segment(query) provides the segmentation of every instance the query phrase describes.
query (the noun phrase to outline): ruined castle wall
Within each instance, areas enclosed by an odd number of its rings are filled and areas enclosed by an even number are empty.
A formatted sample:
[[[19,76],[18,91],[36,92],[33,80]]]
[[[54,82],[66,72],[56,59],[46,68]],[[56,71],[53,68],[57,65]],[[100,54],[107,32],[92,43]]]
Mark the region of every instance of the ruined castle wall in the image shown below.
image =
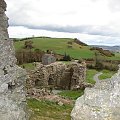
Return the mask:
[[[84,65],[77,63],[73,63],[75,62],[68,64],[70,65],[67,65],[61,62],[56,62],[54,63],[53,63],[49,65],[43,65],[39,63],[36,70],[31,73],[30,74],[30,81],[32,81],[34,85],[35,86],[39,86],[43,87],[47,86],[52,85],[55,87],[59,87],[65,89],[73,89],[77,85],[79,86],[85,82],[86,76],[86,65]]]
[[[68,65],[68,69],[72,68],[73,69],[73,73],[71,81],[71,86],[72,84],[71,89],[73,89],[76,85],[80,86],[80,85],[85,83],[86,77],[86,64],[84,62],[81,64],[79,64],[75,62],[72,63]]]
[[[4,1],[5,0],[0,0],[0,120],[26,120],[26,115],[24,111],[25,109],[25,103],[26,101],[24,88],[24,84],[26,76],[26,75],[25,71],[24,71],[16,65],[16,61],[13,45],[13,43],[9,38],[7,30],[8,26],[8,19],[6,15],[5,16],[6,4]]]

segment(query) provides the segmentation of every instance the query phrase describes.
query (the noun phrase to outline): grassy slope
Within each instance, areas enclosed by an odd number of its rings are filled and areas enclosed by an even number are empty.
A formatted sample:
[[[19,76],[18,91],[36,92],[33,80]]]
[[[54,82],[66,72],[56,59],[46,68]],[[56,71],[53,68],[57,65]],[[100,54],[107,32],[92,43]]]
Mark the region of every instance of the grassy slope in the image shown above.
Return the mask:
[[[71,46],[73,46],[72,48],[68,48],[68,46],[67,42],[69,41],[73,41],[73,39],[63,38],[35,38],[30,40],[34,41],[33,42],[33,46],[36,48],[40,48],[38,49],[45,50],[50,49],[56,52],[56,53],[63,54],[64,56],[65,52],[71,56],[72,57],[77,59],[82,58],[92,58],[94,56],[94,52],[89,50],[89,47],[84,46],[84,47],[81,46],[75,43]],[[25,41],[18,41],[20,42],[15,42],[15,46],[16,50],[19,50],[23,48],[24,44]]]
[[[72,106],[70,105],[66,105],[60,106],[55,103],[47,101],[40,101],[33,99],[28,99],[27,101],[29,109],[30,109],[34,112],[33,113],[31,116],[30,120],[70,120],[70,114],[72,110]]]
[[[87,46],[81,46],[75,43],[71,46],[73,46],[72,48],[68,48],[68,41],[73,41],[73,39],[67,38],[33,38],[28,40],[32,40],[33,42],[33,44],[34,48],[38,48],[45,51],[45,50],[50,49],[56,52],[57,53],[64,55],[65,53],[65,52],[71,56],[72,57],[76,59],[83,58],[94,58],[94,51],[89,50],[89,47]],[[18,42],[13,43],[15,44],[16,51],[17,50],[19,50],[23,48],[24,44],[25,41],[20,41]],[[114,57],[110,57],[106,59],[108,59],[117,60],[115,59],[119,60],[120,58],[120,54],[116,53],[116,56]]]

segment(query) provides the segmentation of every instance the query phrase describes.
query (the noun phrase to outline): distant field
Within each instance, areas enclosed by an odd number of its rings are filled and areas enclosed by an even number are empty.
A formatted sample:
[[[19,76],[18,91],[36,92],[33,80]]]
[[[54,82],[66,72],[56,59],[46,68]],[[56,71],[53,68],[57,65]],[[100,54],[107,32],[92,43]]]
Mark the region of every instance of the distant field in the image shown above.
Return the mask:
[[[34,49],[38,48],[39,49],[45,51],[49,49],[50,50],[52,50],[57,53],[60,54],[64,55],[65,53],[70,55],[71,57],[76,59],[85,58],[94,58],[94,56],[95,52],[90,50],[90,47],[88,46],[82,46],[72,41],[74,41],[74,39],[68,38],[32,38],[28,40],[29,42],[29,40],[33,41],[33,43]],[[22,41],[14,42],[15,47],[16,51],[23,49],[25,41],[26,40]],[[120,55],[118,52],[117,54],[116,52],[115,57],[110,57],[106,59],[119,60],[120,60]],[[69,41],[73,42],[74,43],[70,46],[72,46],[72,48],[68,48],[69,44],[68,43]]]
[[[113,60],[120,60],[120,53],[115,53],[115,56],[111,57],[109,57],[106,59]]]

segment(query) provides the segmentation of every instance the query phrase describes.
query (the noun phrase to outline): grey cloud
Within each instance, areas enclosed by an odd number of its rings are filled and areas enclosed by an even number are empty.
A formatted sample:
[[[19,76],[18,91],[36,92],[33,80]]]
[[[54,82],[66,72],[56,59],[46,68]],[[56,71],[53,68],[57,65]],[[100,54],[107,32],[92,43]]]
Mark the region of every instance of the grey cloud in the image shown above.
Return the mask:
[[[15,0],[8,0],[6,1],[15,3],[13,5],[18,7],[13,8],[15,7],[13,7],[8,14],[9,18],[10,18],[9,21],[10,26],[24,26],[31,29],[41,29],[45,30],[61,32],[76,33],[83,33],[93,35],[110,36],[120,36],[120,33],[115,32],[108,26],[110,25],[106,26],[97,26],[87,25],[69,26],[71,25],[67,26],[59,26],[55,24],[49,24],[50,22],[50,20],[48,20],[49,22],[44,25],[38,21],[36,22],[35,20],[37,19],[39,20],[40,18],[38,13],[38,16],[34,19],[34,14],[32,19],[32,16],[29,16],[29,13],[32,7],[30,6],[32,5],[29,1],[33,2],[31,1],[33,0],[25,0],[27,1],[22,0],[22,2],[19,2]],[[107,0],[109,1],[109,5],[111,9],[117,9],[116,5],[117,6],[120,6],[120,0]],[[74,11],[69,11],[71,12],[67,12],[63,13],[66,15],[67,14],[72,14],[74,13],[75,15]],[[92,0],[91,1],[95,2],[97,1],[101,1],[99,0]],[[29,21],[33,21],[33,23],[32,23]],[[119,8],[120,10],[120,7],[118,7]],[[35,0],[37,1],[39,0]]]
[[[30,29],[36,29],[52,31],[57,32],[73,33],[86,34],[96,36],[94,40],[93,40],[89,38],[92,44],[92,40],[94,44],[95,40],[96,40],[97,43],[103,43],[114,44],[114,42],[119,43],[118,41],[120,41],[119,39],[120,35],[119,31],[117,32],[111,29],[110,25],[102,26],[85,25],[71,26],[73,25],[65,26],[60,26],[56,24],[52,24],[50,20],[48,20],[48,23],[45,22],[45,24],[41,23],[42,21],[46,20],[47,16],[46,18],[47,14],[46,15],[44,19],[40,18],[42,15],[40,14],[43,14],[43,18],[44,16],[44,12],[40,11],[42,12],[39,11],[38,15],[35,16],[35,20],[34,17],[34,13],[37,13],[37,9],[36,11],[34,11],[34,7],[31,6],[34,4],[30,4],[34,1],[32,0],[21,0],[21,2],[19,2],[16,0],[5,0],[9,3],[13,2],[13,7],[10,8],[9,6],[8,10],[9,12],[7,13],[9,18],[10,18],[9,21],[10,26],[22,26],[26,27]],[[110,10],[114,12],[119,11],[120,11],[120,0],[105,0],[109,2],[108,3]],[[76,14],[76,12],[71,10],[70,12],[64,12],[64,14],[62,13],[64,16],[69,15]],[[101,1],[102,0],[89,0],[93,2]],[[38,2],[39,0],[36,0],[36,4]],[[115,26],[114,25],[115,23],[112,25],[115,27],[118,25]],[[34,21],[39,20],[36,22]],[[33,23],[31,22],[32,20],[33,22]],[[84,15],[84,10],[83,13]],[[103,37],[98,37],[101,36]],[[39,21],[40,19],[40,23]],[[15,6],[17,7],[14,7]]]
[[[86,26],[88,25],[74,26],[66,26],[50,25],[45,25],[37,26],[28,24],[27,26],[27,23],[23,24],[16,24],[11,22],[10,25],[13,26],[22,26],[26,27],[30,29],[38,29],[52,31],[60,32],[75,33],[80,33],[92,35],[108,36],[110,36],[115,37],[120,36],[120,33],[115,32],[108,26],[94,26],[90,25]]]

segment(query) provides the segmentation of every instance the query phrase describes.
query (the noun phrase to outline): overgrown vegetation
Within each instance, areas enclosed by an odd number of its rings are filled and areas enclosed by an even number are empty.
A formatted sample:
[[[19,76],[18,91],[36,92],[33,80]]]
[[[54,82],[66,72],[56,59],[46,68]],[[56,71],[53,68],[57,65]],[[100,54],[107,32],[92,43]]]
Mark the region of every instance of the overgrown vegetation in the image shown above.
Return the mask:
[[[101,48],[95,47],[93,47],[89,50],[94,50],[99,52],[101,55],[106,55],[104,56],[111,57],[116,55],[112,52],[108,50],[104,50]]]
[[[102,70],[107,69],[105,70],[116,71],[118,70],[118,65],[120,62],[120,61],[107,60],[106,57],[100,55],[100,53],[96,52],[95,51],[95,55],[94,59],[90,59],[86,62],[90,61],[89,62],[87,65],[88,68],[91,69]]]
[[[63,61],[71,61],[71,59],[70,55],[67,55],[66,52],[62,60]]]

